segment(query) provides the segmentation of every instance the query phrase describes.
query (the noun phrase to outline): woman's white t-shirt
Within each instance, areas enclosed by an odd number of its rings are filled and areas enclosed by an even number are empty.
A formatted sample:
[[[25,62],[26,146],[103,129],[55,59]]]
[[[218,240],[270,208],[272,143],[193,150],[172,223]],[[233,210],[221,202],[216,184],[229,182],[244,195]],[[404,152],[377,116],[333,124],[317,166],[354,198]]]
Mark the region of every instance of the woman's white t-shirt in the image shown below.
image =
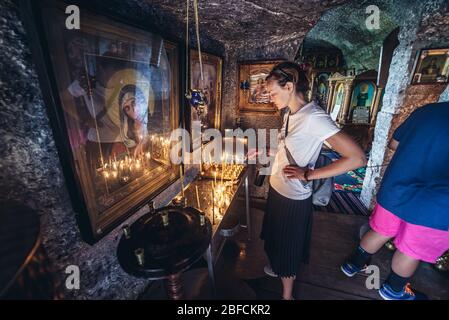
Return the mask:
[[[272,168],[270,180],[270,185],[280,194],[288,198],[296,200],[303,200],[309,198],[312,194],[311,186],[304,186],[299,179],[288,179],[282,171],[289,163],[284,146],[285,143],[297,165],[301,167],[308,167],[313,169],[318,158],[324,141],[339,132],[340,129],[327,113],[315,102],[311,102],[295,113],[290,115],[287,113],[284,118],[283,126],[278,136],[278,146],[275,159]],[[284,140],[286,123],[289,116],[288,134]]]

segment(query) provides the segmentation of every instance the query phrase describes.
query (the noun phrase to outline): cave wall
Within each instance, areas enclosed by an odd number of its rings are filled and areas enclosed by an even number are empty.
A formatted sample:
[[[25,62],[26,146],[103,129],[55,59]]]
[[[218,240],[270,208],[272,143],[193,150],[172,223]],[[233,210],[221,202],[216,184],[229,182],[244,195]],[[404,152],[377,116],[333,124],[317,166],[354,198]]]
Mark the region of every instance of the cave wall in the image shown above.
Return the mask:
[[[324,42],[334,46],[341,50],[345,65],[348,69],[350,68],[370,70],[377,70],[379,63],[379,58],[382,45],[384,40],[391,31],[396,28],[403,15],[403,7],[408,5],[410,1],[404,0],[365,0],[361,1],[352,1],[339,7],[325,13],[314,27],[307,35],[305,39],[306,48],[310,44]],[[369,30],[366,26],[365,22],[368,16],[365,9],[371,5],[376,5],[379,9],[379,29]]]
[[[375,130],[375,136],[361,195],[362,202],[369,208],[373,208],[375,203],[375,196],[380,185],[383,174],[392,154],[387,147],[389,141],[395,129],[409,116],[412,111],[425,104],[438,101],[446,86],[445,84],[425,85],[410,85],[415,58],[418,51],[423,48],[444,47],[449,45],[449,3],[441,0],[420,2],[411,7],[403,7],[404,17],[400,25],[399,44],[394,53],[390,69],[389,77],[384,96],[382,109],[378,114]]]
[[[0,171],[0,200],[12,200],[27,204],[39,212],[44,246],[55,268],[60,283],[65,284],[65,268],[70,265],[78,265],[81,271],[80,290],[69,291],[62,289],[66,298],[87,299],[134,299],[141,293],[149,282],[129,276],[120,268],[115,254],[121,231],[121,225],[93,246],[89,245],[82,240],[67,189],[53,135],[42,96],[26,33],[22,24],[18,4],[10,0],[5,0],[0,3],[0,85]],[[180,191],[180,185],[178,181],[153,200],[156,207],[164,206]],[[148,207],[144,207],[124,223],[130,224],[148,211]],[[194,168],[186,174],[186,181],[191,181],[196,173]]]

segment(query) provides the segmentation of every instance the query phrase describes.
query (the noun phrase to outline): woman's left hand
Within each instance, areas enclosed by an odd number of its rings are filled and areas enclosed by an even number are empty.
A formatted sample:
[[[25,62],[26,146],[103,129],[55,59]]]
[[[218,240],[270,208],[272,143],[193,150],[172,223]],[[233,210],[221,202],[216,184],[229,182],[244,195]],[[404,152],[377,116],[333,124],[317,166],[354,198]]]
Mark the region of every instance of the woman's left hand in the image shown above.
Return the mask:
[[[286,166],[283,170],[284,174],[290,179],[298,179],[304,181],[306,180],[305,175],[305,174],[307,171],[307,169],[296,166],[293,166],[289,165],[291,166]]]

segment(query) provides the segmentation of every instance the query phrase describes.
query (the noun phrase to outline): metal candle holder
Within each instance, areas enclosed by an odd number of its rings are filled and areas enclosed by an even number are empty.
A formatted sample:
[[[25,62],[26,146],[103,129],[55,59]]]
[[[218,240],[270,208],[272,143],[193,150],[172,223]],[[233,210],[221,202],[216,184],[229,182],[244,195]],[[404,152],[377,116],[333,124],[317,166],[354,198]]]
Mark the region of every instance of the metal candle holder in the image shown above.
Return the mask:
[[[201,213],[200,216],[200,225],[203,226],[205,225],[205,214]]]
[[[134,253],[137,259],[137,261],[140,266],[144,266],[145,262],[144,249],[140,248],[139,248],[135,250]]]
[[[163,213],[162,215],[162,219],[163,225],[164,227],[168,227],[169,223],[169,218],[167,213]]]
[[[124,227],[123,225],[123,233],[125,237],[125,238],[129,240],[131,237],[131,230],[129,225],[125,225]]]

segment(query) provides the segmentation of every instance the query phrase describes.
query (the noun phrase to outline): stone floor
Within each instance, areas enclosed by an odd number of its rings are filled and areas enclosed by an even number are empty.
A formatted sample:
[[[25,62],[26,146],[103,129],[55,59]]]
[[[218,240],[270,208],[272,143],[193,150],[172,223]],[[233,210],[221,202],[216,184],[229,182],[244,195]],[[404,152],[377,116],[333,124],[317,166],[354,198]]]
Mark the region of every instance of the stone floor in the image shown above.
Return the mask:
[[[320,299],[330,299],[334,300],[348,299],[363,300],[380,299],[376,290],[368,290],[365,285],[368,274],[361,274],[351,278],[344,276],[339,268],[340,264],[351,251],[357,243],[359,228],[367,221],[367,217],[319,212],[315,212],[310,264],[302,266],[295,284],[294,295],[297,300]],[[253,224],[253,239],[249,242],[247,238],[247,229],[242,229],[238,235],[228,241],[216,266],[216,274],[217,288],[216,299],[251,300],[279,299],[281,295],[281,283],[279,279],[264,275],[263,268],[267,262],[263,249],[263,243],[258,237],[264,213],[262,208],[253,208],[251,212]],[[449,276],[435,271],[430,264],[422,264],[413,279],[412,284],[415,288],[426,293],[432,299],[449,299]],[[185,287],[186,299],[213,299],[210,288],[204,262],[199,262],[194,268],[183,275]],[[382,282],[389,273],[389,261],[393,253],[384,247],[373,259],[372,264],[379,266]],[[166,299],[162,289],[163,284],[159,281],[149,288],[141,298],[146,299]]]

